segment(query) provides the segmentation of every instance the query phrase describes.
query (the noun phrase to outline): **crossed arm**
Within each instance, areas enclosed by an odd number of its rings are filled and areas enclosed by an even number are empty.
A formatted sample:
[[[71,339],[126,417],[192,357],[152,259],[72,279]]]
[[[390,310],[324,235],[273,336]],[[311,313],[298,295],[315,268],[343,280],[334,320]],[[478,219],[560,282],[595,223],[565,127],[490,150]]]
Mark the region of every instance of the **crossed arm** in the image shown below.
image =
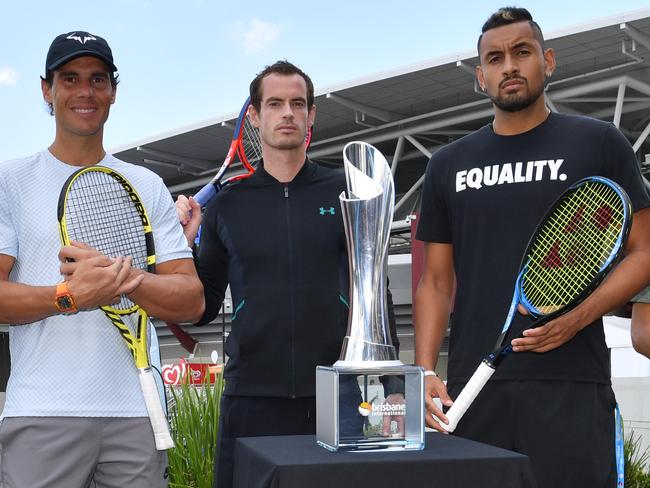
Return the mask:
[[[625,303],[633,296],[650,283],[650,206],[634,213],[634,218],[631,230],[625,250],[625,256],[600,286],[583,302],[574,309],[542,326],[524,331],[524,337],[512,341],[513,351],[518,352],[522,351],[545,352],[559,347],[570,340],[581,330],[600,317]]]
[[[127,294],[150,314],[164,320],[183,322],[197,320],[201,316],[204,306],[202,286],[197,276],[191,259],[179,259],[166,262],[157,266],[156,275],[131,268],[131,259],[123,256],[113,260],[82,244],[63,247],[60,252],[61,272],[68,283],[68,288],[79,309],[93,308],[118,302],[120,294]],[[33,286],[9,281],[9,275],[15,263],[15,257],[0,254],[0,322],[14,324],[30,323],[59,313],[54,304],[56,285]]]

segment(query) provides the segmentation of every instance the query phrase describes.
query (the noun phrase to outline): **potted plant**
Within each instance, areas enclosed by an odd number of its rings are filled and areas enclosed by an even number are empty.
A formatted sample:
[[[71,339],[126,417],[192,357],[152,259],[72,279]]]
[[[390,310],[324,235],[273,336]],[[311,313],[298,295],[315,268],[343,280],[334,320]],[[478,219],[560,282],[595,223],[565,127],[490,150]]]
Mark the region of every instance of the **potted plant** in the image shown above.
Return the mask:
[[[640,436],[635,436],[634,430],[626,439],[624,443],[625,463],[625,488],[650,488],[650,475],[648,463],[650,460],[650,452],[646,449],[642,449]]]
[[[179,385],[170,387],[169,413],[172,435],[176,446],[168,451],[169,479],[169,488],[212,488],[214,476],[214,460],[217,438],[221,395],[223,390],[223,374],[206,374],[201,384],[194,384],[191,380],[191,375],[185,375]],[[210,379],[216,377],[213,384]]]

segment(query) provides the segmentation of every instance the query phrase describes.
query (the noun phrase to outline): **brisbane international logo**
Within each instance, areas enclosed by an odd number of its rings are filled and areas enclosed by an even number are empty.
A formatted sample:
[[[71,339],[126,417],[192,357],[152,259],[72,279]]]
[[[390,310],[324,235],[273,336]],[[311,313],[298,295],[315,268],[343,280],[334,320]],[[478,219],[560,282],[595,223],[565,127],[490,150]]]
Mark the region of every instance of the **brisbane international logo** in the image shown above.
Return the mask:
[[[373,404],[364,401],[359,404],[358,411],[364,417],[368,417],[369,415],[376,416],[388,415],[393,416],[399,415],[400,416],[405,415],[406,411],[406,405],[402,403],[398,403],[394,404],[390,403],[377,404]]]
[[[359,413],[366,418],[370,413],[372,409],[372,407],[370,403],[366,402],[361,402],[358,408]]]

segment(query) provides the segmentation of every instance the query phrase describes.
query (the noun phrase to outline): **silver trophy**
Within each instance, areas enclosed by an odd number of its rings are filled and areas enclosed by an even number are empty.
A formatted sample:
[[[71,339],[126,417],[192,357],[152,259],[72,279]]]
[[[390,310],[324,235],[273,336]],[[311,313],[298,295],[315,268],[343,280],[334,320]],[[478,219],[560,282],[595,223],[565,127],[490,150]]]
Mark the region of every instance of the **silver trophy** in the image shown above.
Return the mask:
[[[317,419],[317,443],[330,450],[419,449],[424,448],[423,370],[419,367],[405,365],[399,360],[389,332],[386,296],[387,259],[391,225],[394,207],[394,184],[390,168],[384,156],[374,147],[362,142],[351,142],[344,147],[343,154],[347,188],[340,196],[348,248],[350,276],[350,308],[347,334],[344,340],[340,358],[332,367],[318,366],[316,373]]]

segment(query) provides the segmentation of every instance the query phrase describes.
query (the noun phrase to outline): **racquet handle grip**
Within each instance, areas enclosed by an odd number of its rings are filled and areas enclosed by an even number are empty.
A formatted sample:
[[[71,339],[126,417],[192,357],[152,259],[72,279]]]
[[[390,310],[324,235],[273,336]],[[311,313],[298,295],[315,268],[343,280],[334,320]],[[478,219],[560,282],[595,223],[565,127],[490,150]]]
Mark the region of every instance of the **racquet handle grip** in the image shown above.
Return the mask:
[[[193,197],[196,202],[202,207],[203,207],[216,195],[218,190],[212,181],[207,184],[197,193]]]
[[[154,377],[150,368],[141,368],[139,371],[139,377],[144,398],[153,431],[156,448],[158,450],[166,450],[174,447],[174,442],[169,431],[167,420],[161,405]]]
[[[495,372],[495,369],[483,360],[475,372],[445,415],[449,421],[449,424],[439,423],[443,428],[449,432],[453,432],[461,419],[469,407],[487,382]]]

